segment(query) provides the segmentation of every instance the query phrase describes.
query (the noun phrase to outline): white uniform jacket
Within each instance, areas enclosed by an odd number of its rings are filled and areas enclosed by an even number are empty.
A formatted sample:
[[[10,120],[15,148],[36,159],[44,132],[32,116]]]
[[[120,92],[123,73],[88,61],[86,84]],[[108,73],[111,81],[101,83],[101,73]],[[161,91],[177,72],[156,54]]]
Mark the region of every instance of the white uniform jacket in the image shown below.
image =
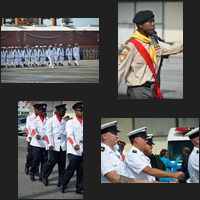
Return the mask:
[[[70,154],[81,156],[82,156],[83,150],[83,122],[82,120],[82,125],[75,116],[74,118],[68,121],[67,121],[66,125],[67,137],[68,138],[67,145],[67,153]],[[80,149],[79,150],[75,150],[74,147],[77,143],[80,147]]]
[[[60,56],[64,56],[64,49],[62,48],[58,48],[58,55]]]
[[[75,57],[79,57],[80,56],[79,51],[79,47],[74,47],[73,50],[73,56]]]
[[[72,48],[67,48],[66,51],[66,55],[68,56],[72,56],[72,50],[73,52]]]
[[[36,114],[34,113],[32,114],[27,117],[26,124],[26,131],[27,139],[26,139],[29,143],[29,139],[27,138],[32,137],[31,122],[32,124],[33,120],[38,116],[34,115]]]
[[[47,56],[50,58],[54,58],[55,53],[54,49],[50,50],[52,49],[48,49],[47,52]]]
[[[40,54],[41,57],[46,57],[44,58],[48,57],[46,55],[46,49],[41,49]]]
[[[155,179],[155,177],[142,172],[143,169],[147,166],[151,167],[150,160],[146,155],[137,148],[133,146],[131,148],[126,154],[124,164],[125,162],[126,172],[128,173],[128,177],[133,178],[139,179],[143,179],[151,181],[154,181]]]
[[[188,164],[188,169],[190,174],[190,178],[192,183],[199,183],[199,148],[195,147],[194,147],[192,152],[189,157]]]
[[[101,143],[101,183],[110,183],[112,182],[105,177],[105,176],[108,172],[115,171],[117,172],[115,173],[125,176],[127,176],[127,174],[125,170],[125,166],[124,162],[123,162],[120,154],[115,147],[113,151],[110,147],[103,143]]]
[[[46,133],[46,124],[47,120],[45,117],[43,123],[42,120],[41,121],[39,114],[33,121],[31,124],[31,131],[33,135],[30,145],[37,147],[46,148],[47,148]],[[40,135],[41,137],[41,139],[40,140],[36,138],[36,135]]]
[[[22,55],[23,58],[26,59],[24,58],[29,58],[29,51],[27,50],[23,50]]]
[[[66,120],[62,119],[62,121],[60,122],[57,117],[58,116],[54,115],[52,117],[48,119],[46,129],[47,139],[48,147],[51,146],[53,146],[54,149],[52,150],[60,152],[60,147],[61,147],[63,151],[66,151],[67,140],[66,127]]]
[[[13,52],[14,51],[11,50],[7,51],[7,56],[8,60],[10,58],[12,58]]]

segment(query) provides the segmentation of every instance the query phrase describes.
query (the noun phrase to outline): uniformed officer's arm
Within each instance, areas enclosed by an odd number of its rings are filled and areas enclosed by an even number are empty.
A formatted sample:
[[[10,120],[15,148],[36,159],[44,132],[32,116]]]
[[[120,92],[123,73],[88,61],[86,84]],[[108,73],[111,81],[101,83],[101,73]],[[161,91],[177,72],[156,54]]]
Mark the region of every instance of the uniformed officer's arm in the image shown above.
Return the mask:
[[[36,120],[33,120],[31,124],[31,132],[37,139],[41,139],[41,137],[37,131],[36,124]]]
[[[46,134],[47,138],[46,136],[48,146],[49,148],[49,150],[53,150],[53,142],[54,138],[53,137],[52,122],[52,118],[48,120],[47,119],[46,130]]]
[[[124,45],[120,56],[120,60],[118,64],[118,88],[119,86],[124,78],[125,78],[131,66],[132,61],[133,62],[134,55],[134,51],[133,44],[131,43],[127,43],[129,44]]]
[[[179,53],[183,51],[183,44],[182,42],[178,43],[175,43],[172,45],[159,41],[159,44],[162,56],[163,55],[170,55]]]
[[[151,183],[150,181],[146,180],[135,179],[131,178],[121,175],[117,174],[116,171],[111,171],[106,174],[104,176],[113,183]]]
[[[156,168],[152,168],[148,166],[147,166],[141,171],[152,176],[159,177],[171,177],[181,180],[184,178],[184,173],[180,171],[178,172],[169,172],[161,170]]]
[[[69,142],[74,148],[76,150],[80,149],[79,145],[75,142],[75,139],[73,127],[71,121],[69,121],[66,123],[66,127],[67,137]]]
[[[30,123],[31,123],[30,116],[28,116],[26,122],[26,134],[28,137],[32,137]]]

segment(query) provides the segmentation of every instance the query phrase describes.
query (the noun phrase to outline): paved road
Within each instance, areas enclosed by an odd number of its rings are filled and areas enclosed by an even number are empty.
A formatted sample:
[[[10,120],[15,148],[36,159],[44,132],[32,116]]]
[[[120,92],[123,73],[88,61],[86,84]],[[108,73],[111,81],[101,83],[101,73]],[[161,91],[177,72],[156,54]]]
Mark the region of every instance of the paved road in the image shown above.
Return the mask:
[[[164,60],[161,70],[161,85],[160,89],[165,99],[183,99],[183,56],[170,56],[168,60]],[[123,99],[127,98],[126,95],[125,96],[127,86],[126,86],[124,80],[123,82],[118,89],[118,97],[119,99]]]
[[[48,67],[41,67],[19,68],[2,68],[1,71],[1,82],[4,83],[98,83],[99,81],[99,60],[80,60],[80,66],[76,66],[75,67],[74,62],[72,62],[73,66],[69,66],[67,65],[67,61],[64,61],[64,66],[55,66],[53,69]]]
[[[37,179],[39,179],[36,175],[36,180],[37,181],[33,182],[30,180],[30,176],[25,174],[24,171],[24,167],[26,154],[26,150],[27,144],[25,138],[25,136],[18,136],[18,199],[83,199],[83,195],[75,193],[76,174],[73,176],[68,185],[68,188],[65,193],[61,193],[59,188],[57,186],[58,175],[58,171],[57,164],[54,168],[51,175],[50,174],[49,181],[50,181],[49,186],[44,186],[44,184]],[[68,165],[68,161],[67,160],[66,165],[67,166]]]

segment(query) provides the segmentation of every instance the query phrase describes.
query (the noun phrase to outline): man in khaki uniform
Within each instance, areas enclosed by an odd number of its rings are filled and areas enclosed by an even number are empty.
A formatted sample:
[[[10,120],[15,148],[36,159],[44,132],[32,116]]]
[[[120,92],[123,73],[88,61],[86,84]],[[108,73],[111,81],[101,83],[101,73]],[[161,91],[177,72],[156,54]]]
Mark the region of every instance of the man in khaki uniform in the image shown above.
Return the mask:
[[[90,48],[86,49],[86,58],[88,61],[89,57],[89,49]]]
[[[183,43],[175,43],[171,45],[158,41],[155,36],[152,35],[155,30],[154,13],[148,10],[144,10],[146,11],[141,11],[136,14],[133,21],[137,26],[135,33],[130,37],[123,47],[121,52],[120,59],[118,66],[118,87],[124,78],[127,86],[127,96],[131,99],[151,99],[156,98],[155,90],[156,91],[158,90],[162,99],[162,95],[157,86],[157,81],[156,74],[158,70],[158,66],[160,65],[161,55],[166,55],[177,54],[183,50]],[[132,44],[133,39],[139,41],[146,50],[152,60],[153,66],[155,70],[154,76],[152,71],[147,63],[144,58],[133,43]]]

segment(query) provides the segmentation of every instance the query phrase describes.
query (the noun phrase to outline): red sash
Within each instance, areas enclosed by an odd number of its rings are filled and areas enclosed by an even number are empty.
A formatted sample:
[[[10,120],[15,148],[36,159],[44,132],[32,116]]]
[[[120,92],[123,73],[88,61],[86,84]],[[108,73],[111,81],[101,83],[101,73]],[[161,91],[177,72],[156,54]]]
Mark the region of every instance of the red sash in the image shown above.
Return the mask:
[[[144,59],[149,67],[155,79],[155,83],[154,87],[155,93],[155,99],[163,99],[163,96],[160,90],[159,90],[157,78],[155,70],[153,64],[152,60],[149,54],[142,44],[137,40],[135,38],[129,41],[129,42],[133,43]]]

